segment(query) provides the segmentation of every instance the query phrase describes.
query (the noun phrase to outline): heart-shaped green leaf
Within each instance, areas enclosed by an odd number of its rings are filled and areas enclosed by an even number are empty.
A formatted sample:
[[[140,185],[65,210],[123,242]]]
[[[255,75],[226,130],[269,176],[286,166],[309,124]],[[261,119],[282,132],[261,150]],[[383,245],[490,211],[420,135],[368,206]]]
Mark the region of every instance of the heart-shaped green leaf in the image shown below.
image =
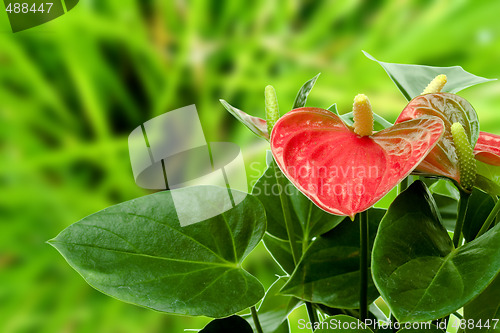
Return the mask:
[[[500,270],[500,224],[475,240],[455,249],[446,230],[442,225],[431,194],[421,181],[416,181],[396,198],[381,222],[372,252],[372,270],[375,283],[382,296],[391,308],[396,318],[402,322],[428,321],[443,317],[459,309],[483,291]]]
[[[236,315],[234,315],[229,317],[220,319],[216,319],[207,324],[199,333],[232,333],[236,332],[241,333],[253,333],[252,327],[250,325],[246,320]]]
[[[471,319],[472,326],[466,325],[466,333],[500,333],[500,274],[478,297],[464,307],[464,316],[468,323]]]
[[[292,110],[279,119],[274,127],[270,142],[273,155],[280,169],[295,186],[319,207],[333,214],[353,217],[356,213],[366,210],[372,206],[414,170],[439,140],[444,130],[442,120],[436,117],[423,117],[400,123],[368,136],[359,136],[336,115],[328,110],[307,107]]]
[[[318,74],[311,79],[304,83],[302,87],[300,89],[295,99],[292,109],[303,107],[306,105],[308,95],[314,86],[320,74],[319,72]]]
[[[282,294],[293,295],[303,300],[326,305],[330,307],[349,309],[359,308],[359,281],[360,275],[359,268],[360,252],[359,241],[360,237],[359,230],[359,214],[353,222],[348,217],[338,226],[329,232],[318,237],[306,251],[289,280],[281,291]],[[381,209],[371,209],[368,211],[370,230],[370,242],[372,245],[380,221],[386,210]],[[369,279],[368,296],[370,303],[376,299],[379,295],[371,279]]]
[[[373,333],[373,331],[357,319],[346,315],[338,315],[326,318],[323,322],[317,324],[319,325],[318,329],[313,332],[317,333],[332,333],[336,332],[355,333]]]
[[[413,119],[417,119],[423,116],[433,116],[438,117],[444,121],[445,129],[443,136],[434,148],[420,164],[415,171],[421,173],[436,176],[442,176],[450,178],[460,183],[459,167],[457,155],[451,131],[451,125],[456,122],[460,123],[463,126],[472,146],[474,146],[479,136],[479,123],[476,112],[470,104],[463,98],[457,95],[448,93],[439,93],[422,95],[413,99],[405,108],[396,120],[396,124]]]
[[[288,278],[286,277],[279,277],[272,286],[268,289],[264,298],[257,311],[259,320],[260,323],[264,332],[269,333],[274,333],[281,332],[283,323],[287,323],[287,317],[292,311],[302,303],[300,300],[294,297],[281,295],[279,292],[286,282]],[[251,316],[247,316],[247,320],[255,331],[255,326]]]
[[[229,103],[222,99],[219,100],[226,110],[230,113],[239,121],[254,133],[258,136],[267,140],[269,140],[269,135],[267,127],[267,123],[266,120],[256,117],[250,115],[230,105]]]
[[[443,67],[438,67],[418,65],[412,65],[392,63],[383,62],[376,59],[363,50],[365,56],[381,65],[404,96],[408,101],[421,94],[427,86],[437,75],[444,74],[448,77],[448,82],[445,86],[443,91],[452,93],[456,93],[468,87],[493,80],[480,77],[467,72],[461,66]]]
[[[164,312],[187,315],[202,315],[219,318],[233,314],[257,303],[264,295],[264,289],[257,279],[241,268],[242,261],[260,241],[264,234],[266,226],[264,209],[257,199],[242,192],[232,191],[233,197],[239,204],[222,214],[198,223],[182,227],[179,222],[173,200],[176,190],[156,193],[113,206],[91,215],[68,227],[50,242],[83,277],[91,286],[104,293],[124,301]],[[177,190],[190,190],[195,198],[197,194],[214,204],[223,202],[227,195],[227,188],[201,186]],[[193,201],[190,212],[182,212],[194,216],[207,207]]]

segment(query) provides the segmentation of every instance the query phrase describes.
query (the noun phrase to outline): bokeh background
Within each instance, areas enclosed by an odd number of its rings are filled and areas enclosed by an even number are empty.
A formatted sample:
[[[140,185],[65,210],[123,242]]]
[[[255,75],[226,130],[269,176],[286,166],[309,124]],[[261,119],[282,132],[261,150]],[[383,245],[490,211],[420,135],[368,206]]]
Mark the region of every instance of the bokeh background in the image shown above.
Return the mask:
[[[55,236],[64,228],[83,217],[113,204],[148,194],[134,184],[128,155],[127,136],[137,126],[156,115],[190,104],[197,105],[208,141],[230,141],[242,146],[250,182],[255,181],[263,167],[266,143],[253,135],[227,113],[217,100],[222,97],[235,106],[257,116],[264,116],[263,88],[269,83],[276,87],[282,111],[290,108],[299,87],[318,72],[322,73],[309,99],[310,106],[326,107],[336,102],[341,113],[350,111],[353,96],[360,92],[368,95],[376,112],[393,121],[406,102],[380,67],[363,56],[361,49],[384,61],[442,66],[460,65],[474,74],[490,78],[500,78],[500,1],[413,1],[409,0],[385,1],[340,0],[336,1],[132,0],[81,0],[78,6],[66,15],[44,25],[16,34],[11,33],[4,5],[0,4],[0,332],[98,332],[177,332],[202,328],[210,319],[166,315],[126,304],[101,294],[86,284],[45,241]],[[500,134],[500,85],[498,81],[467,89],[461,93],[477,109],[483,130]],[[244,265],[268,286],[280,271],[260,247]],[[296,328],[298,319],[305,316],[302,308],[291,316],[291,326]]]

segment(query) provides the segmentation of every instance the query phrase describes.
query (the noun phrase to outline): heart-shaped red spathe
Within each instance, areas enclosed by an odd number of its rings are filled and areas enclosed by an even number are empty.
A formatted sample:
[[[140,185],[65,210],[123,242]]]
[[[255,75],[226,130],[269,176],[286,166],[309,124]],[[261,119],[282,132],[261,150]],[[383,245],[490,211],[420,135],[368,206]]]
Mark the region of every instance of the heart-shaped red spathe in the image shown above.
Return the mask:
[[[480,132],[479,137],[474,149],[475,158],[480,161],[492,165],[500,166],[500,136],[493,134],[485,132]]]
[[[370,136],[360,137],[336,115],[325,109],[304,107],[291,111],[279,119],[272,130],[271,147],[273,155],[279,167],[289,180],[318,206],[329,213],[354,217],[355,214],[371,207],[403,179],[409,175],[441,138],[444,128],[442,120],[436,117],[425,117],[398,124]]]
[[[445,126],[445,131],[442,138],[435,147],[415,170],[418,173],[426,175],[443,176],[454,180],[460,184],[459,163],[451,132],[451,125],[456,122],[461,123],[470,139],[473,132],[479,133],[479,124],[476,113],[468,101],[457,95],[449,93],[436,93],[434,94],[427,94],[418,96],[411,100],[396,120],[396,124],[402,122],[418,118],[424,116],[434,116],[442,119]]]

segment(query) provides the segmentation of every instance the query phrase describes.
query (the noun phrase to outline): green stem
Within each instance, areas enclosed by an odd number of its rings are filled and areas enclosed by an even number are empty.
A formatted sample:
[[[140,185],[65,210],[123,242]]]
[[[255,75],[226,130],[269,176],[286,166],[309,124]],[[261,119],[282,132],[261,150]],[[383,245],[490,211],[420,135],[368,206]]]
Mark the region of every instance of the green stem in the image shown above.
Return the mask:
[[[256,306],[252,306],[251,308],[251,312],[252,316],[255,326],[257,333],[263,333],[263,332],[258,316],[257,311],[255,307]]]
[[[488,216],[486,220],[483,224],[476,237],[477,238],[479,237],[487,231],[498,214],[500,210],[500,200],[498,200],[495,204],[494,208],[492,210]]]
[[[306,307],[310,322],[311,322],[312,326],[312,331],[314,331],[315,324],[318,323],[318,319],[316,311],[313,306],[310,302],[306,302]]]
[[[460,199],[458,207],[458,214],[456,223],[453,236],[453,243],[455,247],[456,248],[457,248],[461,245],[462,241],[462,231],[464,223],[468,205],[468,202],[470,197],[470,193],[467,193],[463,191],[460,191]]]
[[[286,196],[285,189],[287,185],[284,180],[284,176],[275,163],[273,161],[273,167],[275,172],[275,176],[280,194],[280,200],[282,208],[283,215],[285,222],[286,228],[291,250],[292,255],[295,266],[297,264],[300,257],[300,251],[298,247],[299,244],[296,242],[293,222],[291,218],[289,209],[288,204],[288,200]]]
[[[368,281],[369,249],[369,235],[368,212],[366,211],[360,213],[360,280],[360,320],[364,322],[368,316],[368,299],[367,297]]]

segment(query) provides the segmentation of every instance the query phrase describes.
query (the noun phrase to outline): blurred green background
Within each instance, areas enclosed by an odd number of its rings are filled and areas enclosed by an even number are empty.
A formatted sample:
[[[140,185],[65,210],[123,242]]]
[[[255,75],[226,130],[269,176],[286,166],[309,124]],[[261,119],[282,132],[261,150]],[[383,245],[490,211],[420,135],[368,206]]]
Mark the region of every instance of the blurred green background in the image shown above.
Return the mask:
[[[233,1],[82,0],[71,12],[47,24],[16,34],[11,32],[3,2],[0,10],[0,332],[177,332],[202,328],[209,319],[166,315],[126,304],[101,294],[90,287],[83,280],[46,241],[74,222],[107,206],[147,194],[135,185],[128,156],[127,136],[137,126],[156,115],[190,104],[197,105],[208,141],[230,141],[241,145],[248,167],[249,181],[254,182],[263,168],[266,143],[254,136],[226,112],[217,100],[222,97],[233,105],[254,115],[264,116],[263,88],[268,84],[275,85],[282,110],[290,109],[299,86],[318,72],[322,73],[309,99],[309,106],[327,107],[336,101],[341,113],[349,112],[354,94],[365,93],[370,97],[374,110],[393,121],[406,102],[380,67],[363,56],[362,49],[383,61],[443,66],[460,65],[474,74],[490,78],[500,78],[500,21],[500,1],[355,1]],[[494,82],[467,89],[461,93],[477,109],[483,130],[500,134],[500,82]],[[260,247],[244,264],[268,286],[281,272]],[[290,318],[294,328],[305,312],[301,309]]]

